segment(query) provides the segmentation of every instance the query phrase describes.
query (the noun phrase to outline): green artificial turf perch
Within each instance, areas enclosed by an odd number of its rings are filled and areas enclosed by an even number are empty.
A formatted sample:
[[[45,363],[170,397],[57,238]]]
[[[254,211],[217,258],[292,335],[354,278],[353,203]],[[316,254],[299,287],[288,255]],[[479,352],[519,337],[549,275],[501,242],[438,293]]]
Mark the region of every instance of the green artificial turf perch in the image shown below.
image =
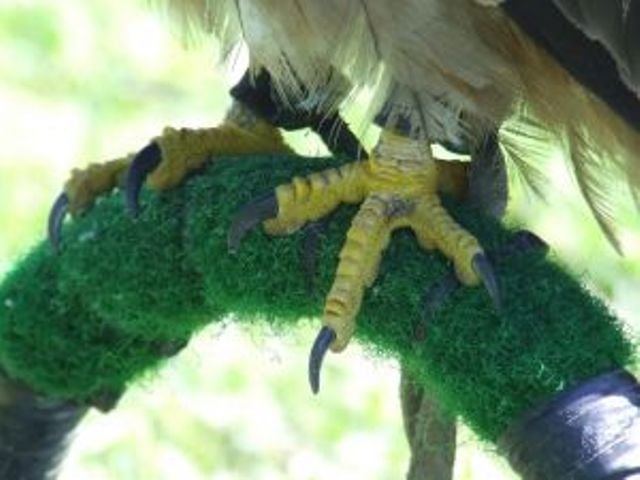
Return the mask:
[[[11,377],[50,397],[104,405],[104,399],[115,398],[132,382],[155,367],[205,325],[225,320],[232,312],[239,323],[267,322],[285,336],[299,318],[320,314],[354,207],[341,207],[332,218],[320,248],[315,292],[312,296],[299,259],[300,234],[271,239],[258,228],[249,234],[235,257],[227,252],[227,233],[233,216],[243,204],[290,178],[334,165],[336,160],[281,156],[220,159],[176,190],[160,195],[144,192],[142,210],[136,220],[125,214],[121,197],[117,194],[101,199],[92,210],[65,226],[58,255],[44,242],[21,260],[0,286],[0,367]],[[450,267],[440,254],[422,251],[409,231],[398,231],[385,254],[378,279],[367,292],[357,322],[356,337],[378,355],[400,360],[440,401],[451,414],[459,415],[480,437],[494,442],[515,418],[549,396],[594,375],[632,364],[633,349],[621,326],[604,305],[538,249],[495,260],[502,296],[502,310],[497,313],[485,289],[461,287],[436,309],[424,292],[434,292],[434,284],[446,289]],[[490,250],[503,248],[517,235],[493,220],[459,206],[450,205],[454,216]],[[339,355],[331,355],[328,361],[340,361]]]

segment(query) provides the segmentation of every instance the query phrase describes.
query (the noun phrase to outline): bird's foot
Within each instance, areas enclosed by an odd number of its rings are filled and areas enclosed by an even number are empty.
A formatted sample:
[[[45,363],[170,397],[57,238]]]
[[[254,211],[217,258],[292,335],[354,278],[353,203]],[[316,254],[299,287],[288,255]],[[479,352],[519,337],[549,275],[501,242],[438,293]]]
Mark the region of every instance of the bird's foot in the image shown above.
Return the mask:
[[[166,128],[161,136],[154,140],[150,145],[157,145],[157,151],[154,162],[139,155],[134,158],[130,166],[125,182],[125,199],[130,213],[135,216],[139,209],[139,193],[143,184],[157,191],[163,191],[179,186],[187,176],[201,169],[216,156],[240,155],[264,153],[291,153],[292,151],[285,143],[278,129],[262,121],[258,121],[248,128],[228,119],[218,127],[207,129],[182,129]]]
[[[452,261],[459,281],[467,285],[484,284],[496,305],[500,302],[497,281],[490,263],[475,237],[457,224],[441,204],[438,192],[440,168],[430,155],[429,145],[388,134],[371,159],[347,164],[343,166],[312,174],[304,178],[296,177],[288,184],[277,187],[275,192],[245,206],[234,219],[228,238],[230,251],[236,251],[244,235],[259,223],[263,223],[266,232],[273,235],[281,235],[293,232],[308,222],[317,221],[333,211],[340,203],[362,203],[347,234],[347,239],[340,253],[340,260],[333,285],[326,299],[322,321],[323,327],[313,347],[309,367],[311,385],[315,392],[318,388],[320,365],[327,349],[338,352],[346,348],[355,330],[355,321],[365,291],[375,280],[382,255],[390,240],[391,233],[398,228],[408,227],[413,230],[420,245],[426,249],[438,249]]]
[[[59,248],[62,223],[68,213],[75,216],[90,208],[97,198],[110,192],[119,186],[123,186],[126,205],[131,215],[137,215],[139,208],[139,196],[143,183],[157,191],[167,190],[178,185],[190,174],[200,169],[216,155],[237,155],[259,153],[291,153],[278,129],[267,123],[250,115],[239,107],[234,107],[220,126],[206,129],[182,129],[166,128],[162,134],[137,153],[124,158],[100,164],[92,164],[84,169],[75,169],[50,211],[48,229],[49,240],[55,248]]]

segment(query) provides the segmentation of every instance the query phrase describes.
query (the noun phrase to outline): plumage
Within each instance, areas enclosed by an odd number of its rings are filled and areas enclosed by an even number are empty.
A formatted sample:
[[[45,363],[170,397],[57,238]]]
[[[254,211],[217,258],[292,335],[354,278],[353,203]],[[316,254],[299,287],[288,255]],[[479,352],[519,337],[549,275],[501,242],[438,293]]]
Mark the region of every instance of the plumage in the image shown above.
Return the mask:
[[[640,39],[640,4],[635,0],[620,0],[608,2],[601,2],[585,0],[556,0],[559,9],[590,38],[604,44],[615,59],[621,78],[631,90],[637,94],[640,90],[640,50],[638,46]]]
[[[452,112],[465,112],[473,121],[462,126],[473,131],[509,126],[500,137],[501,146],[530,183],[539,176],[536,167],[548,152],[549,142],[561,149],[573,171],[583,195],[607,237],[616,245],[614,196],[628,196],[627,184],[633,196],[640,197],[640,164],[635,157],[640,148],[638,125],[631,125],[568,73],[567,69],[536,44],[496,4],[503,3],[468,0],[382,0],[157,0],[190,32],[213,33],[220,39],[227,53],[235,45],[243,43],[248,47],[253,68],[267,68],[281,93],[295,102],[302,95],[312,95],[328,88],[339,90],[334,107],[338,108],[364,87],[375,90],[372,114],[385,103],[410,118],[418,131],[426,129],[426,137],[433,138],[434,103],[446,104]],[[622,71],[635,72],[635,50],[628,48],[635,17],[627,20],[628,9],[615,7],[622,17],[616,19],[624,34],[617,36],[597,29],[589,12],[588,33],[615,46]],[[581,6],[567,0],[558,0],[563,9],[572,9],[574,17],[580,17]],[[336,85],[326,85],[331,69],[340,72],[348,81],[349,88],[344,88],[344,79],[338,76]],[[625,78],[630,83],[633,78],[630,72]]]

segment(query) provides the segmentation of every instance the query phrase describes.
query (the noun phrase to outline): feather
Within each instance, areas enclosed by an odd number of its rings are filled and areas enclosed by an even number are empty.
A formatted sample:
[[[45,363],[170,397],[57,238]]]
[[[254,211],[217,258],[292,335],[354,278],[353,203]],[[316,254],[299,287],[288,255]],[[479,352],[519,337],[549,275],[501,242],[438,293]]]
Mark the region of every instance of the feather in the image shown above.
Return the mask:
[[[298,103],[306,96],[318,96],[327,89],[338,89],[331,79],[340,79],[340,95],[331,95],[333,108],[338,108],[365,88],[373,90],[373,103],[377,108],[385,102],[398,112],[409,115],[416,125],[431,134],[435,124],[446,130],[446,122],[434,118],[434,106],[444,103],[451,112],[465,112],[460,118],[474,119],[460,126],[472,136],[494,131],[505,123],[500,139],[502,149],[534,191],[542,193],[544,162],[553,148],[561,150],[600,226],[613,245],[617,245],[615,231],[616,197],[640,199],[640,162],[636,161],[636,153],[640,151],[640,134],[571,77],[564,68],[538,47],[498,8],[479,4],[476,0],[246,0],[157,0],[172,12],[188,31],[213,32],[222,42],[228,52],[233,44],[245,43],[249,50],[252,67],[268,69],[282,97]]]
[[[611,176],[611,171],[606,165],[602,165],[603,159],[598,153],[598,148],[594,146],[588,132],[576,127],[568,129],[568,147],[571,154],[570,159],[574,174],[581,192],[600,227],[608,240],[618,253],[622,253],[620,244],[617,237],[614,203],[615,189],[611,188],[615,181],[615,176]]]
[[[534,45],[513,24],[510,42],[505,44],[520,74],[521,85],[517,101],[519,106],[512,109],[510,120],[501,135],[501,143],[507,154],[515,163],[524,178],[538,193],[542,193],[540,170],[553,147],[559,148],[571,169],[588,206],[608,240],[620,252],[620,245],[617,238],[617,212],[632,198],[638,198],[640,189],[640,164],[636,158],[636,152],[640,151],[640,136],[635,127],[627,123],[603,102],[588,91],[542,50]]]
[[[621,77],[626,82],[628,87],[637,94],[639,93],[640,77],[640,47],[639,42],[640,28],[640,3],[636,0],[631,0],[600,2],[588,0],[556,0],[557,5],[588,37],[604,44],[615,60]]]
[[[517,119],[504,124],[500,131],[499,138],[501,148],[506,161],[513,165],[512,173],[525,187],[530,189],[537,197],[544,199],[549,180],[544,171],[544,167],[551,154],[555,140],[549,131],[532,118],[523,114]]]

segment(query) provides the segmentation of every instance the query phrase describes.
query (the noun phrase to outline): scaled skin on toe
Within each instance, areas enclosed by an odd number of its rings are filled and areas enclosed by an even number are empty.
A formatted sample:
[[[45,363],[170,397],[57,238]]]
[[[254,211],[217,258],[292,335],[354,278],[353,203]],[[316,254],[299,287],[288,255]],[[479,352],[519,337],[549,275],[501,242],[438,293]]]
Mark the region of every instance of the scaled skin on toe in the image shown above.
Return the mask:
[[[335,352],[343,351],[355,331],[355,319],[360,308],[365,289],[375,281],[383,252],[389,243],[392,231],[407,226],[413,230],[420,245],[426,249],[436,248],[453,261],[458,279],[466,285],[477,285],[480,281],[475,265],[476,259],[483,256],[483,251],[476,239],[453,220],[441,204],[438,194],[440,168],[431,155],[429,143],[409,139],[386,131],[370,160],[350,163],[341,167],[311,174],[307,178],[296,177],[288,184],[279,186],[275,193],[278,205],[278,217],[264,221],[265,232],[274,235],[283,235],[296,230],[309,221],[315,221],[329,214],[341,203],[363,203],[354,218],[342,251],[334,282],[326,300],[323,317],[323,325],[335,331],[336,337],[329,347]],[[456,189],[456,174],[443,178],[450,183],[449,188]]]
[[[200,129],[176,129],[168,126],[162,134],[154,139],[141,151],[122,158],[102,163],[94,163],[83,169],[74,169],[64,188],[64,195],[59,196],[50,213],[49,228],[49,238],[54,247],[59,246],[61,225],[67,212],[74,216],[86,210],[101,196],[124,184],[127,205],[134,216],[138,210],[138,195],[143,183],[158,191],[176,187],[190,174],[205,166],[215,155],[237,155],[257,153],[292,153],[276,127],[259,118],[238,102],[234,102],[223,123],[219,127]],[[141,167],[136,162],[149,163],[150,146],[159,158],[153,160],[153,168]],[[138,174],[131,176],[132,170]],[[64,204],[59,200],[63,196]]]
[[[294,153],[291,149],[286,145],[278,129],[263,121],[256,121],[249,129],[233,120],[228,119],[221,126],[209,129],[177,129],[170,127],[166,128],[161,136],[155,139],[162,153],[162,160],[158,166],[147,178],[147,185],[151,188],[157,190],[165,190],[179,185],[188,174],[201,168],[209,161],[212,155],[237,155],[263,153]]]
[[[98,196],[107,193],[120,184],[131,160],[132,156],[118,159],[102,163],[94,163],[83,169],[76,169],[72,170],[71,175],[64,186],[64,191],[69,199],[68,210],[72,215],[76,215],[90,207]]]

